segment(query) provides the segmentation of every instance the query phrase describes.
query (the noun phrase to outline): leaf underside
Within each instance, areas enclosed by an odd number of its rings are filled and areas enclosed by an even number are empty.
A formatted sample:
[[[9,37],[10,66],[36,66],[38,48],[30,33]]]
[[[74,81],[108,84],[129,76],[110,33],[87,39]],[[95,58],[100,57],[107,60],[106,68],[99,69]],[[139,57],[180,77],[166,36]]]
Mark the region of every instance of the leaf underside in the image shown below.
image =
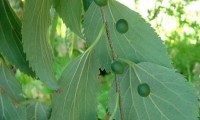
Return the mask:
[[[59,117],[59,120],[96,120],[97,95],[99,90],[98,81],[98,61],[97,63],[96,58],[93,53],[94,52],[86,52],[71,63],[66,69],[63,73],[63,75],[60,80],[59,85],[61,86],[60,93],[59,92],[54,94],[53,98],[53,102],[52,115],[51,120],[57,120]]]
[[[120,81],[120,85],[122,97],[122,102],[124,117],[125,120],[197,120],[198,113],[197,111],[198,107],[197,98],[195,94],[195,91],[191,85],[187,83],[185,78],[171,69],[158,65],[151,63],[145,62],[137,64],[130,63],[130,67],[128,69],[123,75],[119,76]],[[150,87],[151,91],[149,96],[145,97],[142,97],[138,94],[137,89],[138,85],[142,83],[147,83]],[[120,120],[119,109],[116,115],[116,120]],[[116,97],[114,89],[113,89],[111,94],[113,95],[112,98],[113,100]],[[112,112],[115,105],[111,102],[110,108]]]
[[[160,38],[158,36],[150,26],[150,24],[146,23],[144,19],[142,19],[140,15],[137,13],[129,9],[125,6],[119,3],[112,0],[110,0],[107,6],[102,8],[98,7],[95,3],[93,3],[86,13],[85,18],[85,22],[84,24],[85,28],[84,32],[86,37],[86,41],[90,44],[93,43],[94,40],[98,34],[101,26],[102,26],[103,22],[102,17],[102,13],[103,13],[109,28],[109,32],[113,43],[113,47],[117,57],[121,58],[125,58],[133,61],[137,63],[140,62],[150,62],[154,63],[171,68],[172,68],[169,58],[167,55],[167,52],[162,43]],[[100,61],[103,68],[107,68],[107,70],[110,66],[111,56],[111,51],[109,47],[108,41],[105,33],[102,37],[101,43],[97,46],[96,50],[98,55],[100,56],[104,56],[105,57],[101,57]],[[118,19],[126,19],[129,24],[129,29],[127,33],[123,34],[117,32],[115,26],[115,24]]]
[[[167,52],[158,36],[148,23],[147,24],[143,18],[137,13],[129,9],[123,5],[115,1],[109,0],[107,6],[99,8],[94,2],[87,11],[85,16],[84,31],[88,44],[92,44],[99,32],[100,28],[103,24],[103,20],[104,18],[107,24],[108,34],[112,40],[113,48],[117,57],[118,58],[122,58],[129,61],[131,61],[134,63],[129,64],[129,68],[123,75],[119,75],[119,77],[122,99],[122,107],[125,120],[197,120],[197,99],[195,95],[195,92],[192,86],[188,84],[184,78],[173,70],[172,66],[168,57]],[[106,32],[101,36],[101,41],[95,49],[95,54],[100,57],[98,59],[101,67],[110,70],[110,63],[112,62],[111,51],[108,41],[107,37]],[[149,97],[145,98],[138,95],[137,91],[137,87],[141,83],[148,83],[151,88],[151,92]],[[110,109],[111,114],[115,114],[115,120],[121,120],[119,110],[115,113],[113,113],[116,105],[114,101],[116,101],[115,85],[114,84],[111,92]],[[127,33],[123,34],[117,32],[115,24],[120,19],[125,19],[129,25],[129,29]]]
[[[100,41],[95,48],[84,53],[73,61],[69,65],[64,72],[59,82],[60,89],[53,95],[52,110],[51,120],[96,120],[97,106],[97,98],[99,90],[98,76],[100,67],[110,71],[110,65],[112,61],[111,49],[108,40],[107,35],[109,35],[112,41],[113,48],[117,57],[125,59],[129,66],[123,75],[118,75],[120,83],[122,103],[122,109],[125,120],[197,120],[197,99],[194,90],[191,85],[188,84],[184,78],[173,70],[173,69],[166,51],[160,39],[150,25],[143,20],[140,15],[119,3],[112,0],[109,0],[107,6],[101,8],[92,3],[85,15],[84,30],[85,37],[88,44],[91,46],[99,34],[104,18],[107,24],[108,30],[101,36]],[[47,36],[50,20],[49,10],[52,2],[43,0],[27,0],[24,16],[23,27],[22,31],[23,35],[24,49],[31,66],[39,77],[42,80],[52,88],[57,88],[52,66],[51,50],[48,44]],[[54,0],[54,5],[57,11],[63,19],[67,26],[78,35],[81,36],[80,24],[81,2],[77,0]],[[121,34],[116,31],[115,24],[119,19],[126,19],[129,25],[129,29],[127,33]],[[141,83],[147,83],[150,87],[151,91],[149,97],[141,97],[137,92],[137,86]],[[113,84],[109,111],[112,113],[116,105],[112,100],[116,100],[115,88]],[[116,120],[120,120],[120,114],[117,108],[117,112],[113,113]]]
[[[6,0],[0,0],[0,55],[1,53],[4,57],[5,58],[16,67],[18,68],[26,74],[34,76],[34,75],[33,71],[29,68],[28,62],[26,61],[26,57],[24,51],[23,53],[23,49],[21,37],[21,23],[19,19],[14,12],[10,6],[8,1]]]
[[[27,0],[26,3],[24,15],[22,32],[23,38],[22,38],[24,45],[24,50],[30,63],[30,65],[36,73],[37,76],[46,84],[53,89],[57,89],[58,87],[54,73],[52,65],[52,51],[49,44],[48,37],[48,33],[50,22],[50,13],[51,1],[49,0]]]
[[[47,105],[40,102],[36,102],[34,103],[35,102],[31,103],[32,104],[28,105],[26,111],[27,109],[27,120],[48,120],[49,116],[50,116],[49,114],[50,110],[48,106]]]
[[[13,102],[7,95],[3,94],[0,93],[0,119],[3,120],[26,120],[25,117],[25,112],[26,114],[25,107],[17,104],[15,104]]]

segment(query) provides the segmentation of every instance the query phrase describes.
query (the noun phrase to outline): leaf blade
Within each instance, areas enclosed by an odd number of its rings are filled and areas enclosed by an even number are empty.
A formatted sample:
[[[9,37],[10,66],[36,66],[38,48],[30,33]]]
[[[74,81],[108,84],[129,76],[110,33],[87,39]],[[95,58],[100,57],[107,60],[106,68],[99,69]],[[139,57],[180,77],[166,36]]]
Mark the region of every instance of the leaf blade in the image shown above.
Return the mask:
[[[87,11],[89,7],[94,0],[82,0],[83,2],[84,11]]]
[[[154,63],[171,68],[172,68],[172,66],[166,50],[161,40],[156,33],[149,23],[145,22],[145,20],[137,13],[131,10],[125,6],[115,1],[110,1],[108,7],[107,11],[109,11],[107,15],[107,17],[113,20],[112,22],[108,21],[111,29],[111,33],[113,36],[113,42],[116,51],[120,57],[129,59],[137,63],[138,62],[150,62]],[[129,29],[127,33],[123,34],[121,34],[116,31],[116,27],[115,25],[118,19],[124,19],[128,21]],[[133,51],[133,54],[132,52],[126,53],[126,51]],[[122,46],[129,44],[128,46],[124,47]],[[120,48],[122,49],[117,49]]]
[[[88,10],[85,15],[84,30],[85,35],[87,44],[92,45],[95,39],[98,35],[100,31],[101,26],[104,24],[102,20],[101,19],[101,13],[100,9],[96,6],[94,2],[89,6],[91,6]],[[111,61],[112,63],[112,58],[111,51],[108,40],[107,39],[106,32],[104,32],[101,37],[100,39],[101,39],[98,44],[95,48],[95,53],[96,51],[97,56],[102,56],[98,58],[102,69],[112,70],[110,68]]]
[[[4,57],[5,58],[15,66],[25,73],[26,73],[29,75],[35,76],[34,75],[33,71],[29,67],[28,63],[26,60],[26,56],[24,52],[23,53],[23,49],[21,37],[22,37],[21,32],[21,23],[19,19],[14,12],[9,4],[10,3],[6,0],[0,0],[0,39],[0,52]]]
[[[53,0],[54,6],[56,10],[60,16],[63,20],[67,27],[68,27],[74,32],[81,37],[83,36],[81,30],[81,23],[80,25],[81,19],[82,5],[80,0]]]
[[[18,81],[16,80],[14,75],[9,69],[6,65],[0,62],[0,119],[3,120],[5,119],[12,120],[13,118],[17,120],[25,120],[25,115],[26,111],[25,110],[25,106],[20,105],[19,102],[25,99],[22,96],[22,90],[20,85]]]
[[[63,74],[60,81],[61,89],[61,93],[58,93],[53,96],[53,107],[52,120],[56,120],[58,118],[61,120],[67,120],[65,119],[75,120],[79,119],[86,120],[92,120],[96,119],[97,96],[99,86],[97,82],[99,80],[97,79],[98,73],[98,66],[93,55],[90,54],[93,54],[89,52],[84,54],[71,63],[66,69]]]
[[[155,32],[151,27],[150,24],[146,23],[145,20],[143,20],[139,14],[129,9],[123,5],[113,0],[109,0],[111,1],[108,1],[108,5],[102,8],[101,8],[94,4],[96,3],[92,3],[91,6],[86,13],[84,26],[85,30],[84,29],[86,40],[89,44],[93,43],[94,38],[95,39],[99,32],[100,27],[103,23],[103,19],[104,17],[106,21],[108,26],[108,30],[113,46],[115,53],[118,58],[124,58],[129,59],[137,63],[140,62],[150,62],[165,66],[171,68],[173,68],[172,67],[171,63],[167,54],[167,52],[163,45],[161,40]],[[105,56],[100,58],[101,65],[105,68],[109,70],[110,66],[111,58],[111,52],[106,33],[102,35],[100,48],[97,45],[96,51],[99,56]],[[128,21],[129,27],[129,29],[127,33],[123,34],[118,33],[116,29],[115,24],[118,19],[124,19]],[[106,55],[102,55],[103,52]]]
[[[7,96],[5,94],[1,94],[0,92],[0,119],[3,120],[13,120],[13,117],[16,120],[26,120],[25,118],[26,110],[25,112],[25,107],[20,105],[15,105],[11,99]]]
[[[140,120],[153,120],[157,119],[170,120],[197,120],[198,113],[197,100],[195,93],[195,91],[191,85],[187,83],[185,79],[179,74],[175,73],[175,71],[171,69],[151,63],[143,62],[138,64],[134,64],[130,63],[131,65],[127,71],[124,75],[120,76],[120,85],[122,97],[123,105],[123,110],[125,119],[129,120],[133,119]],[[150,95],[147,97],[142,97],[138,94],[137,89],[138,85],[142,83],[146,83],[150,85],[151,91]],[[117,112],[115,117],[119,120],[119,112]],[[110,109],[113,109],[113,104]],[[130,104],[127,103],[132,103]]]
[[[24,50],[30,63],[30,65],[36,73],[37,76],[46,84],[53,89],[57,89],[58,87],[54,73],[52,63],[52,52],[49,44],[48,37],[48,31],[50,23],[50,13],[51,1],[47,0],[27,0],[25,8],[23,24],[22,32],[23,38],[22,38],[24,45]]]
[[[0,89],[7,94],[12,98],[17,101],[23,100],[21,93],[22,95],[22,89],[18,81],[16,80],[14,75],[9,69],[6,65],[0,63]]]
[[[48,106],[45,104],[41,102],[33,102],[28,105],[26,111],[27,109],[27,120],[48,120],[49,116],[50,116],[49,113],[50,115],[50,110],[49,106]]]

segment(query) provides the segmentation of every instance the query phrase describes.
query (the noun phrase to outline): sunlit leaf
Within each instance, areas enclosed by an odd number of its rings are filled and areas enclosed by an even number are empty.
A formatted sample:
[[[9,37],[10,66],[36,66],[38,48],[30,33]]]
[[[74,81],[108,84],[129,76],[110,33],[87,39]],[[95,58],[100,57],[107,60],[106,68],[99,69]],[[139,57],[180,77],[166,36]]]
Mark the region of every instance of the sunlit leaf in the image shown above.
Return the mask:
[[[0,0],[0,55],[1,53],[4,57],[5,58],[16,67],[18,68],[25,73],[29,74],[30,75],[34,75],[32,71],[29,67],[27,60],[26,62],[26,57],[23,51],[22,41],[21,40],[21,23],[19,19],[14,12],[10,6],[8,0]]]
[[[165,67],[150,63],[146,62],[138,63],[140,64],[135,64],[129,61],[130,66],[127,71],[121,76],[119,76],[120,84],[122,99],[122,109],[124,116],[124,120],[197,120],[198,113],[197,109],[198,109],[197,97],[196,97],[194,88],[188,83],[187,83],[185,78],[171,69]],[[137,88],[140,83],[147,83],[150,87],[150,95],[146,97],[143,97],[138,94]],[[115,116],[116,120],[120,120],[119,109]],[[114,107],[112,104],[111,108],[113,112]],[[112,92],[115,94],[115,91]]]
[[[99,90],[98,81],[98,63],[96,60],[96,58],[92,52],[87,52],[79,57],[69,65],[63,73],[63,75],[61,78],[60,82],[61,88],[59,92],[54,94],[53,99],[53,107],[52,116],[51,120],[58,120],[56,119],[63,120],[96,120],[97,104],[97,95]]]
[[[59,14],[60,16],[63,20],[67,27],[68,27],[74,32],[81,37],[82,37],[81,28],[81,21],[82,5],[81,0],[53,0],[54,6],[56,10]]]
[[[51,0],[27,0],[26,3],[23,21],[22,35],[23,35],[24,50],[30,63],[30,65],[35,71],[37,76],[50,87],[54,89],[58,88],[52,65],[52,52],[49,44],[48,37],[48,33],[50,22],[50,14]]]
[[[31,103],[31,104],[27,106],[27,120],[48,120],[48,119],[50,116],[50,110],[49,106],[46,105],[46,104],[39,102],[35,102],[37,103]]]

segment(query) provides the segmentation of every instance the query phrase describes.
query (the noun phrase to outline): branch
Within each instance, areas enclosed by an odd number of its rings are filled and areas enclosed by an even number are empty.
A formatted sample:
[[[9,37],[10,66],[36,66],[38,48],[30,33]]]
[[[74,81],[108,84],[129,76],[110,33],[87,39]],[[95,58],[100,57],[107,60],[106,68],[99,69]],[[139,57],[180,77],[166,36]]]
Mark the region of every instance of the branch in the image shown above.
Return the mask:
[[[117,56],[116,58],[116,54],[113,47],[112,39],[110,33],[109,27],[106,21],[106,18],[102,7],[101,9],[101,14],[103,22],[105,25],[107,38],[108,38],[109,45],[112,53],[112,59],[113,61],[116,60]],[[116,87],[116,91],[119,95],[119,108],[120,112],[121,120],[124,120],[124,116],[122,108],[122,101],[120,89],[119,81],[117,76],[115,73],[115,79]]]

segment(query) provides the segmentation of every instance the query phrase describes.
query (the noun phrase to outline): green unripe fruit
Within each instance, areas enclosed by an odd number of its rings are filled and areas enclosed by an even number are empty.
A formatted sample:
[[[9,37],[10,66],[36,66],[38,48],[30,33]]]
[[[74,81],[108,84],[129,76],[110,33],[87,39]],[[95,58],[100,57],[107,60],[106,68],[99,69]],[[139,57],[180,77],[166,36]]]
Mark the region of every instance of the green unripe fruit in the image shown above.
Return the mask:
[[[137,89],[139,95],[143,97],[147,97],[150,93],[150,88],[148,84],[147,83],[143,83],[139,85]]]
[[[118,20],[116,24],[116,28],[119,33],[126,33],[128,30],[128,22],[126,20],[122,19]]]
[[[94,0],[94,1],[97,5],[101,7],[107,5],[107,0]]]
[[[124,67],[123,63],[119,61],[114,61],[111,65],[111,67],[112,71],[116,74],[122,74],[124,71],[125,70]]]

